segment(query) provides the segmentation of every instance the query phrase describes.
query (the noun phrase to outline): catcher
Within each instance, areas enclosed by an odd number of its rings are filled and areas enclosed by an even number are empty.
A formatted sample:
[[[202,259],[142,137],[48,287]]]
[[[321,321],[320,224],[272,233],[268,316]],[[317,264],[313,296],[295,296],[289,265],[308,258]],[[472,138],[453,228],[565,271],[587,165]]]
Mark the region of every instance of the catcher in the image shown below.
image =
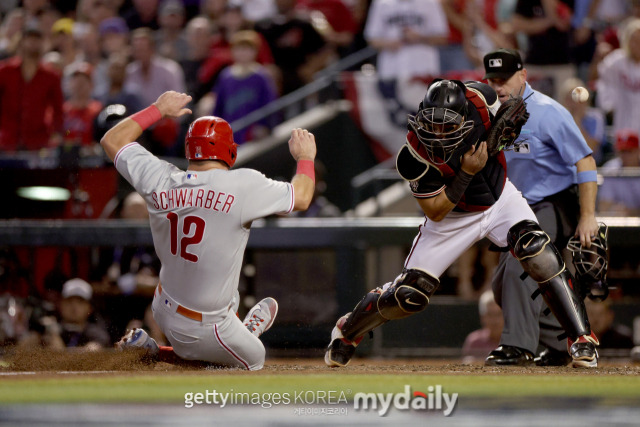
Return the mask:
[[[509,99],[500,105],[495,91],[484,83],[437,80],[430,85],[416,115],[409,117],[407,139],[397,156],[396,167],[401,176],[409,182],[412,193],[426,216],[414,241],[401,273],[392,281],[367,293],[351,312],[339,318],[331,334],[331,341],[324,357],[328,366],[346,366],[366,333],[391,320],[404,318],[424,310],[439,285],[439,277],[464,251],[477,241],[485,237],[500,247],[508,246],[528,274],[537,281],[544,299],[560,322],[569,338],[569,352],[576,367],[597,366],[596,339],[590,329],[583,301],[572,289],[573,279],[557,249],[537,223],[536,217],[524,198],[506,177],[506,164],[503,150],[513,147],[528,116],[524,100],[520,97]]]

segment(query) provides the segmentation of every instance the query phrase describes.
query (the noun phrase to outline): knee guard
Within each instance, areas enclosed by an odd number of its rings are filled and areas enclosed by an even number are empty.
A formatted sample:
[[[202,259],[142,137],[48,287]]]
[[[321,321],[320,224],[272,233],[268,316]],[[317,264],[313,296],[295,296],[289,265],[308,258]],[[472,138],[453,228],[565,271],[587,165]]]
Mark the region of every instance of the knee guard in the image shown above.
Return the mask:
[[[571,273],[567,271],[562,257],[545,232],[534,221],[524,220],[513,226],[509,231],[507,239],[512,253],[520,262],[525,272],[537,282],[541,293],[546,303],[564,329],[568,337],[574,340],[581,336],[591,334],[584,304],[574,289],[574,281]]]
[[[422,270],[414,269],[410,269],[390,286],[380,297],[378,301],[378,308],[379,312],[385,319],[389,320],[400,319],[424,310],[428,304],[431,297],[439,285],[439,280],[431,276]]]
[[[561,272],[565,267],[562,257],[551,241],[550,237],[534,221],[526,220],[518,223],[509,230],[507,240],[513,256],[521,263],[526,273],[539,283],[549,280],[553,277]]]
[[[420,270],[412,269],[406,272],[384,291],[378,288],[368,293],[357,305],[348,317],[341,329],[343,336],[347,339],[352,341],[390,320],[400,319],[421,311],[425,309],[429,302],[429,298],[439,286],[439,280]]]

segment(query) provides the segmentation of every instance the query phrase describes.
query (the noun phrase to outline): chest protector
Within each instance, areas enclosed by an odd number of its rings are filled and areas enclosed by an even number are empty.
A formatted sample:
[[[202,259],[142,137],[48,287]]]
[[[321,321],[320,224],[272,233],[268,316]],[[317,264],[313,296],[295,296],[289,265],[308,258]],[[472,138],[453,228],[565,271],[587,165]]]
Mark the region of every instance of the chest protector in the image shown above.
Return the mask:
[[[500,196],[506,182],[506,160],[503,152],[499,152],[496,156],[489,157],[484,168],[474,176],[454,210],[458,212],[474,212],[486,210],[494,204]],[[461,168],[461,161],[464,154],[476,143],[486,140],[487,134],[491,126],[490,115],[485,101],[476,91],[467,89],[466,94],[468,107],[469,120],[473,120],[474,126],[461,145],[454,153],[448,163],[436,164],[430,163],[430,167],[436,168],[440,171],[445,185],[450,185],[455,176]],[[408,142],[421,157],[427,158],[424,148],[417,138],[408,138]]]

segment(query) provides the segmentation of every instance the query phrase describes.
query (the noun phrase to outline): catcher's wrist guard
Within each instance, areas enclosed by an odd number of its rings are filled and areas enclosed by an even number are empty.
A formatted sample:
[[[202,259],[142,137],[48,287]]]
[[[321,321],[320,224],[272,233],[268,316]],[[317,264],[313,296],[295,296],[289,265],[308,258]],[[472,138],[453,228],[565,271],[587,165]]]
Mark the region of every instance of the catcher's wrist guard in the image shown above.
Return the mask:
[[[495,156],[501,151],[513,148],[520,133],[522,128],[529,118],[529,114],[526,109],[526,104],[523,98],[520,96],[506,100],[499,108],[493,121],[487,137],[487,148],[489,156]]]
[[[474,176],[467,173],[462,170],[460,170],[456,175],[451,184],[445,188],[444,192],[447,197],[453,204],[457,204],[466,190],[473,177]]]

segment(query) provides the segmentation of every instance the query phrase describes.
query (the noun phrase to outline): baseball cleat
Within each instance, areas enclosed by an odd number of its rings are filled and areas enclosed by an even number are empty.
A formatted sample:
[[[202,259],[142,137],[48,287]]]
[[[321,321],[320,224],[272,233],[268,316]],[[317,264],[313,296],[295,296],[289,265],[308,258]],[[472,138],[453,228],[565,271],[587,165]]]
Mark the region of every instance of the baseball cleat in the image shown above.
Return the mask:
[[[341,328],[344,324],[351,313],[348,313],[340,318],[333,329],[331,335],[331,341],[326,351],[324,360],[327,365],[331,367],[344,367],[348,365],[355,352],[357,345],[361,342],[363,337],[359,337],[352,341],[345,339],[341,331]]]
[[[567,351],[562,350],[558,350],[550,348],[545,348],[534,360],[536,365],[541,367],[556,366],[567,366],[572,360],[571,356],[569,355]]]
[[[502,345],[493,350],[485,360],[485,366],[526,366],[534,364],[534,355],[530,352],[524,349],[518,347],[506,345]]]
[[[276,300],[270,297],[267,297],[258,303],[249,311],[244,320],[243,323],[252,334],[258,337],[268,330],[272,325],[278,311],[278,305]]]
[[[598,364],[598,354],[595,346],[600,343],[591,335],[583,335],[574,342],[570,344],[570,353],[572,360],[572,366],[575,368],[596,368]]]
[[[158,353],[159,348],[155,340],[149,336],[147,332],[140,328],[132,328],[117,344],[117,348],[121,350],[133,349],[140,348],[145,349],[154,355]]]

